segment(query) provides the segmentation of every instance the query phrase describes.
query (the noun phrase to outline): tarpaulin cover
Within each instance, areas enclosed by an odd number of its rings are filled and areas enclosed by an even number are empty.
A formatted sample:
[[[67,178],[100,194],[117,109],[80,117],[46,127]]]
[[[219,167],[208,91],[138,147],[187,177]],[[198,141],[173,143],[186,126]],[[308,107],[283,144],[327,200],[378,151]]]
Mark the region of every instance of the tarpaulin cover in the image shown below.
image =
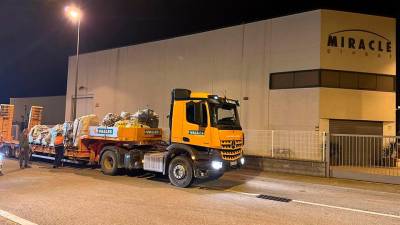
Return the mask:
[[[89,133],[89,127],[92,126],[98,126],[99,124],[99,120],[97,116],[93,114],[89,115],[88,115],[80,117],[76,119],[75,120],[73,126],[73,137],[74,137],[73,141],[73,145],[76,147],[78,147],[80,142],[80,137],[84,135],[88,135]]]
[[[142,127],[146,127],[157,128],[158,126],[159,120],[159,116],[153,110],[149,109],[142,109],[144,110],[140,110],[133,114],[132,113],[123,111],[119,115],[112,113],[108,113],[103,119],[101,124],[102,126],[113,127],[135,127],[139,128]]]
[[[42,144],[42,140],[47,137],[50,132],[50,128],[48,126],[44,125],[36,125],[30,130],[28,138],[29,143],[40,144]]]

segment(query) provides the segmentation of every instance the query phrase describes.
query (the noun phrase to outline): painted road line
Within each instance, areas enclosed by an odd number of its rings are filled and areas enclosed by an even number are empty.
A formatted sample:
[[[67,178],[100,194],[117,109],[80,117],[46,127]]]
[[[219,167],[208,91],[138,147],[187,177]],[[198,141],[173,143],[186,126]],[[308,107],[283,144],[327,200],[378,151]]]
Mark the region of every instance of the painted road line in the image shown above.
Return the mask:
[[[237,191],[230,189],[226,189],[228,190],[221,190],[224,191],[233,193],[240,194],[250,196],[258,196],[259,194],[250,193]]]
[[[389,214],[376,212],[372,211],[357,209],[352,208],[344,207],[337,206],[324,204],[311,202],[303,201],[299,200],[291,199],[291,202],[302,204],[311,205],[316,206],[329,208],[341,210],[349,211],[374,215],[388,217],[399,219],[400,219],[400,216],[398,215]],[[259,196],[260,194],[251,193],[236,191],[229,189],[223,191],[239,194],[255,197],[253,196]]]
[[[39,225],[35,223],[34,223],[19,217],[8,212],[1,210],[0,211],[0,217],[2,217],[18,224],[23,225]]]
[[[310,202],[298,200],[292,200],[292,202],[294,202],[302,204],[311,205],[315,206],[331,208],[336,209],[348,211],[363,213],[368,214],[381,216],[394,218],[399,219],[400,219],[400,216],[398,215],[389,214],[376,212],[372,211],[363,210],[351,208],[336,206],[323,204]]]

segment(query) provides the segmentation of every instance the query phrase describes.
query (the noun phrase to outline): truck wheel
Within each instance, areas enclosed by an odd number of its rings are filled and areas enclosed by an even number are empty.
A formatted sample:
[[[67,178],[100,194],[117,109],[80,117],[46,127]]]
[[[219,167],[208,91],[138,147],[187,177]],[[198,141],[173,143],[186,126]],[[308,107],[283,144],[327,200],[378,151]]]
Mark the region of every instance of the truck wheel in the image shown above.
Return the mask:
[[[184,188],[190,186],[193,182],[194,181],[193,170],[192,162],[186,157],[182,156],[178,156],[174,158],[170,161],[169,167],[168,174],[170,182],[175,186]]]
[[[117,175],[118,171],[118,166],[116,153],[113,151],[106,151],[103,155],[101,159],[101,164],[102,172],[107,175],[111,175],[112,176]]]

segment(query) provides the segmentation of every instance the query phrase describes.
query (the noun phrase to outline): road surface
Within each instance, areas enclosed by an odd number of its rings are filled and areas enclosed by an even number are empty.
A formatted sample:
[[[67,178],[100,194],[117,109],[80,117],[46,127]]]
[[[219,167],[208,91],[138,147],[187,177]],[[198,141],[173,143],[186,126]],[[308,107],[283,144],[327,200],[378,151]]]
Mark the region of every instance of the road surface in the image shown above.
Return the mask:
[[[260,172],[245,170],[229,172],[217,181],[198,183],[192,188],[184,189],[173,187],[165,177],[146,174],[140,177],[116,176],[105,176],[97,169],[69,167],[54,170],[50,164],[35,161],[30,169],[19,170],[17,160],[6,160],[4,175],[0,177],[0,224],[38,224],[49,225],[76,224],[80,225],[93,224],[209,224],[323,224],[380,224],[400,224],[400,186],[362,182]],[[266,198],[258,198],[260,194]]]

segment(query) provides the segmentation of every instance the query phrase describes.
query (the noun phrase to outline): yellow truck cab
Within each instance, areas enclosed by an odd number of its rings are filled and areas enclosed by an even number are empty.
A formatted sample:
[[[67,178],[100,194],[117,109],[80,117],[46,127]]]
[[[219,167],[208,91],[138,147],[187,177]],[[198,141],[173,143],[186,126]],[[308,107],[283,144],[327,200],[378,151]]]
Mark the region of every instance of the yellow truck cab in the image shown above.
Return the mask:
[[[238,168],[244,164],[243,152],[244,136],[240,123],[237,108],[239,105],[239,101],[205,93],[195,92],[185,89],[175,89],[172,91],[170,119],[170,144],[167,149],[168,150],[167,163],[169,165],[168,174],[172,183],[177,186],[186,186],[191,184],[192,180],[187,180],[183,179],[186,175],[191,175],[189,170],[193,170],[193,176],[197,178],[218,178],[223,175],[224,171],[231,168]]]

